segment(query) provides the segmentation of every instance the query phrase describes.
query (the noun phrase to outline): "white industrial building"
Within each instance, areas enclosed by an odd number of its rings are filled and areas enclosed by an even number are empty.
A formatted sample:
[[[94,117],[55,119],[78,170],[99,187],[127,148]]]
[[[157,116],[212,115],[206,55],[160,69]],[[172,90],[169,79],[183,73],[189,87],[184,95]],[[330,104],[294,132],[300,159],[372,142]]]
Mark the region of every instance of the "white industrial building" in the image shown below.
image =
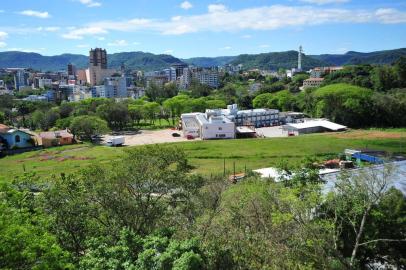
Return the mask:
[[[206,115],[224,116],[230,120],[235,123],[236,126],[249,126],[260,127],[278,125],[279,123],[279,110],[273,109],[263,109],[241,110],[238,109],[237,104],[229,105],[228,104],[227,109],[206,110]]]
[[[236,134],[235,129],[235,124],[227,118],[223,116],[217,116],[209,115],[202,113],[187,113],[181,115],[183,135],[186,137],[201,138],[202,140],[215,139],[234,139]]]

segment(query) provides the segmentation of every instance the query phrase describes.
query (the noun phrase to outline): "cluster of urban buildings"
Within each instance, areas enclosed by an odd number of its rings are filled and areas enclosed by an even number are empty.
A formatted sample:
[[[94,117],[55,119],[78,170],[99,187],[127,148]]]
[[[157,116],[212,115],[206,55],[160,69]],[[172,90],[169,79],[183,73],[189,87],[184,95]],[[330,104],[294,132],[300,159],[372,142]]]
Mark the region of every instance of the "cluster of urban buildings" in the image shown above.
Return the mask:
[[[13,84],[0,80],[0,94],[13,94],[13,91],[19,91],[23,89],[41,89],[46,91],[39,95],[30,95],[24,99],[31,101],[77,101],[93,97],[116,98],[129,98],[127,97],[139,98],[145,95],[145,90],[153,84],[162,87],[167,83],[171,82],[176,83],[180,89],[188,89],[194,81],[215,88],[219,87],[219,77],[221,73],[228,72],[232,74],[242,71],[242,65],[235,66],[230,64],[222,67],[205,68],[190,66],[184,63],[175,63],[166,69],[158,71],[146,72],[138,71],[132,72],[127,70],[123,64],[119,70],[108,68],[108,57],[105,49],[97,48],[89,50],[89,64],[87,69],[79,69],[73,64],[68,64],[66,70],[55,72],[38,72],[25,68],[12,68],[0,69],[0,76],[8,75],[13,78]],[[134,82],[140,82],[140,86],[136,86]]]
[[[180,89],[188,89],[191,85],[193,81],[215,88],[219,87],[219,72],[220,72],[218,67],[208,68],[189,66],[184,63],[176,63],[171,65],[171,67],[160,71],[147,72],[145,73],[146,85],[148,87],[152,84],[154,84],[162,87],[165,83],[172,82],[177,84]]]

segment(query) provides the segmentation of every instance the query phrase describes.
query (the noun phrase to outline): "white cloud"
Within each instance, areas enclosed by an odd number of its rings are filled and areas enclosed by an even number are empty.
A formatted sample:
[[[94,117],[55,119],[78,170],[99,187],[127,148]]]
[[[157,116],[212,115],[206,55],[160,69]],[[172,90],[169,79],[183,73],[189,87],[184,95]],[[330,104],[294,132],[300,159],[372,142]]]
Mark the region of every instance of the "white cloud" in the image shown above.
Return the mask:
[[[7,38],[8,37],[8,33],[1,31],[0,32],[0,40],[3,40]]]
[[[245,39],[249,39],[253,37],[252,36],[248,34],[242,36],[241,37]]]
[[[169,50],[165,50],[164,53],[165,54],[173,54],[174,51],[171,49],[167,49]]]
[[[88,7],[100,7],[101,5],[101,3],[96,1],[90,0],[77,0],[81,3],[87,6]]]
[[[51,32],[56,32],[60,30],[60,27],[37,27],[36,30],[42,32],[40,31]]]
[[[271,47],[267,44],[262,44],[258,46],[261,48],[267,48]]]
[[[105,37],[97,37],[97,40],[102,41],[106,40],[105,39]]]
[[[131,44],[136,45],[140,45],[142,43],[138,42],[134,42]]]
[[[217,13],[226,12],[227,10],[226,6],[222,4],[212,4],[208,6],[208,9],[209,13]]]
[[[8,35],[8,33],[1,31],[0,32],[0,48],[3,48],[7,46],[7,43],[3,40],[7,39]]]
[[[385,24],[406,23],[406,12],[393,9],[363,10],[359,10],[336,8],[326,8],[310,6],[294,6],[276,5],[236,10],[229,10],[223,5],[217,4],[209,6],[209,12],[201,15],[179,16],[167,20],[163,20],[144,18],[136,18],[128,20],[114,21],[102,21],[91,23],[82,27],[73,29],[64,35],[62,35],[66,38],[80,39],[84,36],[90,36],[98,34],[104,34],[112,31],[129,32],[146,31],[157,32],[166,35],[180,35],[189,33],[204,32],[234,32],[252,30],[256,31],[261,30],[272,30],[284,28],[314,26],[312,25],[355,23],[378,23]]]
[[[39,53],[45,50],[45,48],[30,49],[24,48],[8,48],[8,51],[17,51],[31,53]]]
[[[19,13],[19,14],[27,16],[29,16],[45,19],[45,18],[49,18],[50,16],[51,15],[47,12],[43,12],[31,10],[25,10],[20,12]]]
[[[90,45],[86,44],[79,44],[75,46],[78,48],[90,48]]]
[[[181,3],[180,6],[181,8],[187,10],[192,8],[193,6],[189,1],[185,1]]]
[[[63,38],[68,39],[83,39],[83,36],[89,35],[93,35],[104,34],[108,33],[107,30],[104,29],[99,27],[86,27],[82,28],[76,28],[72,30],[67,33],[62,35]]]
[[[112,46],[121,47],[128,46],[128,42],[125,40],[114,40],[116,41],[107,44],[108,46]]]
[[[375,15],[378,20],[390,24],[405,23],[406,21],[406,13],[404,12],[399,11],[395,9],[389,8],[383,8],[376,10]]]
[[[320,5],[329,4],[336,4],[349,2],[351,0],[299,0],[302,2],[314,4]]]
[[[227,46],[220,48],[220,50],[230,50],[233,48],[230,46]]]

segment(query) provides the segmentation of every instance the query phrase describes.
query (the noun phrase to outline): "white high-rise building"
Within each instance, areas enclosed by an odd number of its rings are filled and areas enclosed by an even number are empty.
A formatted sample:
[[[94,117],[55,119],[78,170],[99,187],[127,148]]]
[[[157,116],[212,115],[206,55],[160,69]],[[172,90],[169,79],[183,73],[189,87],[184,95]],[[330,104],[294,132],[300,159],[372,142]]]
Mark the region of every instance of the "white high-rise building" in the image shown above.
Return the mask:
[[[302,69],[302,57],[303,49],[301,45],[300,44],[298,55],[298,70],[301,71]]]

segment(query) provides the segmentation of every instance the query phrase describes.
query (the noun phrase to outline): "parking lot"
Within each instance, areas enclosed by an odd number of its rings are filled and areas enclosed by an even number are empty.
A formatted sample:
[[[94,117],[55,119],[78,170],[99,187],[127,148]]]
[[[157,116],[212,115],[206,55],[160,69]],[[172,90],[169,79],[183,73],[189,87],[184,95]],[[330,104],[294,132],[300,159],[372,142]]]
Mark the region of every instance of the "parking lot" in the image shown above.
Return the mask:
[[[145,145],[150,144],[169,143],[180,142],[188,141],[188,139],[184,138],[181,131],[168,129],[162,130],[141,130],[133,134],[128,134],[118,135],[125,137],[125,146]],[[180,134],[180,137],[175,137],[171,135],[174,133]],[[104,141],[105,141],[111,136],[104,136]],[[197,140],[199,139],[194,139]]]

